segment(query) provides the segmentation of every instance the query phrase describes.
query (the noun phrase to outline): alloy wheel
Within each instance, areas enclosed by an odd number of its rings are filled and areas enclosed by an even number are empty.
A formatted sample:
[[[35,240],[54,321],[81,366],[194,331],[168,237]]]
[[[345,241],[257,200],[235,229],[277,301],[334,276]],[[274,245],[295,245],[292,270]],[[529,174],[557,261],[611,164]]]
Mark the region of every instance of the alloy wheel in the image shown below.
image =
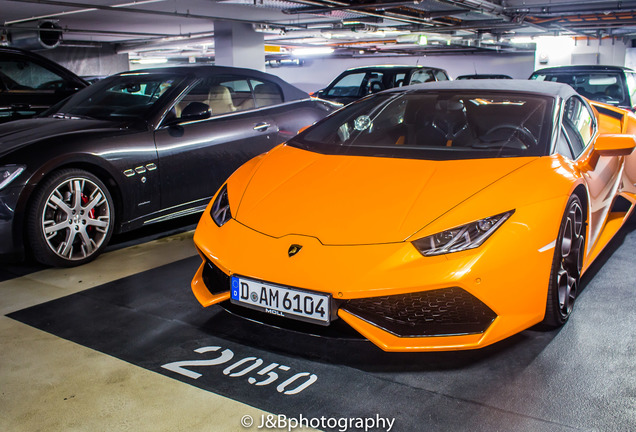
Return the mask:
[[[557,272],[557,282],[558,305],[560,314],[564,318],[568,317],[571,312],[578,292],[583,261],[584,254],[585,240],[583,213],[581,206],[578,200],[572,200],[565,219],[559,253],[559,268]]]
[[[111,214],[111,209],[106,194],[102,188],[88,178],[74,177],[63,181],[55,187],[46,200],[44,210],[42,214],[41,225],[47,244],[51,251],[64,260],[73,261],[83,260],[94,254],[104,242],[109,233]]]

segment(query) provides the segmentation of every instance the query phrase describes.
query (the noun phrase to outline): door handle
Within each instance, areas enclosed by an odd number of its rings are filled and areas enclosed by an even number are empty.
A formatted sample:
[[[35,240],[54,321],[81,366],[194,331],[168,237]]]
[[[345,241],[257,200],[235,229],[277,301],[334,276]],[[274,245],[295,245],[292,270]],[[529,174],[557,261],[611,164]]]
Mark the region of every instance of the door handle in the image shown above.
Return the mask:
[[[266,122],[263,122],[256,124],[253,129],[261,132],[267,130],[271,125],[271,124]]]

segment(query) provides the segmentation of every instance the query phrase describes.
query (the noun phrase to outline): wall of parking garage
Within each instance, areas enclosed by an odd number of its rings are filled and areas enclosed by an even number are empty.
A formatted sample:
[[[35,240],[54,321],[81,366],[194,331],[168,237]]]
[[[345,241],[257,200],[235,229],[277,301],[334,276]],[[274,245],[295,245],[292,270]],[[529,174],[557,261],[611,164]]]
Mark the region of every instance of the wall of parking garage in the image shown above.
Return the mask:
[[[506,74],[518,79],[527,79],[534,70],[534,54],[494,54],[492,55],[446,55],[442,56],[382,57],[375,56],[351,58],[305,58],[302,66],[282,66],[277,68],[267,67],[267,72],[278,76],[304,90],[310,92],[318,90],[323,88],[343,71],[351,67],[383,64],[418,65],[438,67],[446,70],[453,79],[460,75],[480,73],[485,74],[489,73]]]
[[[536,39],[536,69],[546,67],[572,65],[592,64],[622,66],[626,66],[626,59],[627,45],[623,40],[612,38],[603,38],[599,39],[585,38],[553,37],[541,37]]]
[[[129,61],[128,54],[118,54],[111,48],[60,47],[54,49],[37,51],[37,53],[58,63],[80,76],[107,76],[116,73],[129,70]]]

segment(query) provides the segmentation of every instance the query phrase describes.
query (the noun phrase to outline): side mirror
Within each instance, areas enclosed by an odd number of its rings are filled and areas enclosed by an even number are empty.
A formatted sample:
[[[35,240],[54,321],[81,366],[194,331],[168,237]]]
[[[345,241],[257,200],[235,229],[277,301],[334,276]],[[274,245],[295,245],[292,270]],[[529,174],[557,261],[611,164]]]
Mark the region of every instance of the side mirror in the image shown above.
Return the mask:
[[[631,154],[636,146],[636,136],[625,134],[602,134],[597,137],[592,150],[587,157],[579,162],[581,168],[588,170],[594,170],[600,157],[603,156],[626,156]]]
[[[593,151],[600,156],[626,156],[631,154],[636,146],[636,136],[625,134],[601,134],[595,142]]]
[[[180,121],[188,121],[206,119],[211,116],[210,108],[207,104],[200,102],[191,102],[185,107],[181,113]]]

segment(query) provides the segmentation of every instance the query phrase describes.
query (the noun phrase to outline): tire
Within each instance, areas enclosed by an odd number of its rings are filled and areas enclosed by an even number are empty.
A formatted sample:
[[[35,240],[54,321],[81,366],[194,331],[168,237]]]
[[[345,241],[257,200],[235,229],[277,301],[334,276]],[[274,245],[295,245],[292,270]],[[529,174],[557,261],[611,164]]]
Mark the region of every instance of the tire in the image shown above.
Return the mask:
[[[561,223],[556,243],[548,290],[545,316],[542,324],[545,329],[552,329],[562,326],[568,319],[571,314],[579,289],[581,272],[585,250],[585,236],[586,230],[585,215],[580,198],[576,195],[572,195],[569,199]]]
[[[52,173],[36,191],[31,199],[27,219],[27,239],[34,258],[44,264],[60,267],[69,267],[76,266],[89,262],[99,255],[110,239],[114,228],[114,207],[111,195],[104,183],[91,173],[78,169],[64,169]]]

